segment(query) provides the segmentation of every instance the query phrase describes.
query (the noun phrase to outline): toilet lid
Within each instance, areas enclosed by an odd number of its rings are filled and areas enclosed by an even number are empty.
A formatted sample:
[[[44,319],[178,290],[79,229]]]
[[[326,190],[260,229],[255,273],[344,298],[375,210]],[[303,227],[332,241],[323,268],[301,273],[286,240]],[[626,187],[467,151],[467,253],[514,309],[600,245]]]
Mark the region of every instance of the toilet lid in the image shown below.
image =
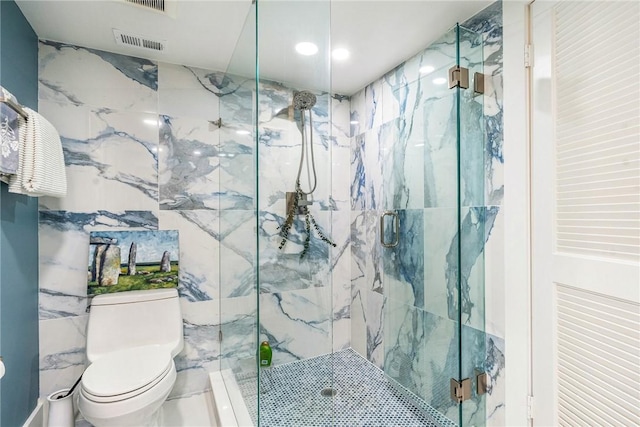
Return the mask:
[[[110,353],[91,364],[85,371],[82,378],[82,388],[92,395],[100,397],[105,397],[125,394],[144,387],[153,382],[160,376],[164,375],[171,366],[172,361],[171,354],[160,346],[155,345],[151,346],[144,346],[121,350]]]

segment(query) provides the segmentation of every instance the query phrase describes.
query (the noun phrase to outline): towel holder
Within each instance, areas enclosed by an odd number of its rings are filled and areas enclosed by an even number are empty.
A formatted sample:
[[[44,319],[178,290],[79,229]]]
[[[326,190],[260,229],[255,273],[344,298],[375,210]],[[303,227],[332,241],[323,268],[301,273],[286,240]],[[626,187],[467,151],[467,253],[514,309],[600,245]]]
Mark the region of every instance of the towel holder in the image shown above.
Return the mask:
[[[0,103],[3,103],[7,105],[15,111],[21,116],[25,119],[28,119],[28,114],[23,110],[22,106],[15,102],[11,99],[8,99],[2,96],[0,96]]]

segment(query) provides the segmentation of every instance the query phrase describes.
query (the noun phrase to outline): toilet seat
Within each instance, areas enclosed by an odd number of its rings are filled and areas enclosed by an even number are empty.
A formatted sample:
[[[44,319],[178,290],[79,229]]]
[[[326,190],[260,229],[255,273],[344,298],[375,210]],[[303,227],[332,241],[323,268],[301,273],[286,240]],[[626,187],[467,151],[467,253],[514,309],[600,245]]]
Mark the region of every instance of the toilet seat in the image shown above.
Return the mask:
[[[150,390],[166,377],[168,373],[175,369],[173,360],[170,353],[160,346],[153,345],[132,348],[113,352],[96,361],[88,367],[83,375],[81,386],[81,391],[87,399],[99,403],[105,403],[121,401],[137,396]]]

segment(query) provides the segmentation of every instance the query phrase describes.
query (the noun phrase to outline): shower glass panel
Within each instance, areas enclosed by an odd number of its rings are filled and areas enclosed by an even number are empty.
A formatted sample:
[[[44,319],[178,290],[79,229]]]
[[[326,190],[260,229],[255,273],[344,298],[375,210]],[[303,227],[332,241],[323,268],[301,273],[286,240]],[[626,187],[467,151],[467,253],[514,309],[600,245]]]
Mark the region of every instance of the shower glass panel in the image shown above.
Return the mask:
[[[318,230],[327,237],[331,237],[331,160],[329,50],[329,1],[297,2],[260,1],[252,6],[226,74],[220,101],[222,124],[220,131],[220,261],[221,367],[236,417],[240,420],[245,406],[252,425],[282,425],[283,416],[295,425],[331,423],[332,399],[320,398],[320,388],[332,386],[332,290],[330,258],[332,247],[319,237]],[[287,192],[295,192],[301,153],[303,145],[301,111],[293,106],[294,94],[302,90],[311,92],[317,99],[305,118],[307,148],[300,178],[301,189],[308,193],[307,208],[310,216],[294,214],[287,242],[282,248],[282,236],[288,214],[286,203]],[[265,341],[271,346],[273,363],[268,367],[259,367],[256,356],[259,345]],[[299,42],[314,42],[318,51],[313,55],[302,55],[294,47]],[[228,180],[247,185],[241,193],[227,191],[224,184]],[[226,168],[226,160],[234,159],[234,166],[239,155],[248,157],[240,169]],[[317,362],[312,372],[296,363],[316,358]],[[312,376],[292,375],[288,365]],[[290,72],[272,77],[283,64]],[[304,244],[310,228],[310,240]]]
[[[458,89],[459,118],[458,123],[459,182],[460,184],[458,205],[460,210],[458,225],[459,247],[460,259],[458,275],[460,283],[458,302],[460,335],[460,379],[470,378],[472,387],[470,398],[459,405],[460,425],[467,426],[483,426],[486,422],[485,394],[478,394],[478,381],[482,382],[482,376],[478,376],[485,372],[486,349],[485,328],[485,277],[484,246],[486,239],[485,228],[490,229],[496,213],[495,209],[485,206],[485,136],[484,95],[476,92],[474,88],[481,83],[483,71],[483,40],[481,35],[460,26],[458,30],[458,57],[460,66],[469,69],[469,89]]]
[[[405,83],[395,86],[392,92],[399,105],[398,118],[383,127],[381,136],[383,197],[383,209],[390,213],[380,215],[381,226],[380,247],[383,269],[382,289],[386,298],[384,310],[384,372],[399,392],[424,402],[436,410],[435,418],[444,424],[449,420],[464,426],[472,419],[475,425],[484,425],[484,407],[475,400],[474,413],[469,404],[460,405],[451,398],[450,379],[470,378],[475,389],[475,370],[482,370],[484,358],[484,274],[482,252],[484,231],[482,223],[484,152],[482,97],[474,95],[472,80],[467,88],[449,88],[449,72],[458,64],[473,71],[482,71],[482,47],[478,36],[456,26],[424,51],[420,58],[420,72],[413,81],[397,78]]]
[[[256,75],[257,71],[256,52],[256,4],[249,11],[222,82],[218,82],[220,106],[219,174],[219,211],[217,237],[219,241],[219,289],[220,336],[211,338],[220,340],[220,366],[224,382],[236,417],[241,425],[246,425],[246,420],[257,419],[257,367],[255,355],[258,344],[256,319],[258,315],[256,280],[257,273],[256,202]]]

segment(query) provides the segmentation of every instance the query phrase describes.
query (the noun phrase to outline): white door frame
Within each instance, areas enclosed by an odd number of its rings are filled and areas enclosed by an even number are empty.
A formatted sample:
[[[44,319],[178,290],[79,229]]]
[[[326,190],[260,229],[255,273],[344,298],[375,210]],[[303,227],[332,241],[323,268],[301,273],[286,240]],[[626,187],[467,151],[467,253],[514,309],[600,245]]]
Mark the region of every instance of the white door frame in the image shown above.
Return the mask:
[[[504,91],[503,99],[504,117],[504,152],[505,160],[504,171],[505,193],[504,201],[505,227],[505,372],[505,426],[530,426],[529,414],[530,378],[530,290],[530,177],[528,91],[529,83],[528,70],[525,66],[525,46],[528,40],[528,8],[531,0],[503,1],[503,39]]]

